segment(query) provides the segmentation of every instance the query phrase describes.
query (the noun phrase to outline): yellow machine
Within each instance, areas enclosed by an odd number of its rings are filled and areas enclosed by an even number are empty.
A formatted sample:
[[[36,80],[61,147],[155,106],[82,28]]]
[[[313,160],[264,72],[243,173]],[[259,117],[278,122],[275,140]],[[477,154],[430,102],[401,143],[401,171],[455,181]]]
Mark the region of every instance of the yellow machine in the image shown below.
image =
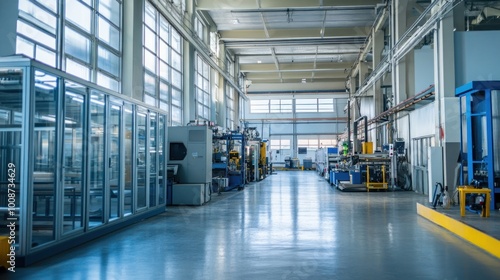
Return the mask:
[[[259,173],[261,178],[258,179],[265,179],[267,172],[267,156],[266,158],[267,152],[267,143],[265,142],[260,142],[260,146],[259,163]]]
[[[373,142],[362,142],[362,154],[373,154]]]
[[[232,171],[240,170],[240,161],[239,152],[235,150],[233,150],[229,152],[229,169]]]
[[[385,165],[367,165],[366,182],[366,187],[368,192],[375,189],[378,190],[387,190],[388,188],[388,184],[386,180],[386,169]]]

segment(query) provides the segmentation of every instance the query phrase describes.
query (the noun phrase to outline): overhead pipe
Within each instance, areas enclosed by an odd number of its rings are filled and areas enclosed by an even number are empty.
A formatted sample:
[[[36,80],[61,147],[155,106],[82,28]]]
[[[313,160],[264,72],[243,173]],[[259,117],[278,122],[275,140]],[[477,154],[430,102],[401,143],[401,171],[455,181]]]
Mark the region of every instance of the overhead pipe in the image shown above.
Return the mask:
[[[372,26],[372,30],[368,36],[365,40],[365,44],[363,49],[362,50],[359,54],[358,59],[356,60],[351,68],[351,72],[349,76],[349,77],[353,77],[357,75],[359,72],[359,64],[361,60],[362,62],[370,49],[372,44],[372,38],[373,34],[381,29],[386,19],[388,14],[387,9],[388,4],[386,3],[382,11],[378,13],[377,17]]]
[[[381,62],[377,68],[372,73],[364,84],[355,94],[355,96],[359,96],[369,88],[389,70],[390,66],[406,55],[411,49],[417,45],[419,41],[432,31],[434,24],[447,13],[453,9],[453,1],[446,1],[434,1],[426,9],[405,33],[401,37],[390,50],[393,55],[392,59]],[[440,2],[444,2],[439,8],[439,10],[435,11],[427,21],[420,27],[418,27],[418,23],[426,16],[430,13],[433,8]],[[414,31],[417,31],[410,36],[408,35]],[[409,36],[407,40],[404,39]],[[390,35],[394,37],[394,34]]]

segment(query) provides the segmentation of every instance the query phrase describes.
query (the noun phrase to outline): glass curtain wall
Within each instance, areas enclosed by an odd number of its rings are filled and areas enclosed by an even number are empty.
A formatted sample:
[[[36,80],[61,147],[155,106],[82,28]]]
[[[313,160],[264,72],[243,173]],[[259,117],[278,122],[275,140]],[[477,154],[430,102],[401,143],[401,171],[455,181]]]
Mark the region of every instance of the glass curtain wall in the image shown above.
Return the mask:
[[[31,66],[12,68],[15,62],[0,59],[0,154],[0,166],[6,171],[0,175],[0,212],[0,223],[6,225],[0,229],[0,233],[7,234],[9,219],[14,219],[20,224],[16,229],[16,256],[38,255],[42,252],[59,251],[54,246],[67,246],[67,240],[73,240],[71,244],[81,244],[81,236],[89,232],[105,233],[110,230],[109,224],[130,223],[164,211],[166,194],[165,167],[165,151],[167,116],[162,112],[133,103],[103,89],[95,89],[91,83],[64,75],[58,76],[43,65],[24,58],[18,58],[21,65],[29,62]],[[16,202],[9,202],[9,192],[16,192]],[[13,207],[12,217],[5,210]]]
[[[158,157],[158,185],[159,191],[158,204],[161,205],[166,203],[166,179],[165,168],[166,160],[165,162],[166,146],[166,129],[167,131],[166,124],[166,117],[163,115],[159,115],[158,118],[158,151],[157,149]]]
[[[87,213],[88,217],[88,226],[92,227],[101,225],[105,222],[104,217],[104,199],[105,171],[105,148],[106,136],[105,129],[106,125],[105,120],[106,109],[105,104],[105,95],[96,91],[91,91],[90,108],[90,123],[89,148],[89,170],[90,176],[89,180],[88,203]]]
[[[108,135],[109,139],[108,144],[108,166],[107,166],[109,181],[107,179],[109,191],[104,192],[108,195],[109,205],[109,219],[111,220],[120,217],[121,192],[122,188],[121,172],[122,138],[121,116],[122,108],[120,100],[116,100],[115,98],[110,98],[109,107]]]
[[[64,111],[64,122],[63,127],[64,131],[63,168],[63,180],[64,184],[62,187],[64,194],[62,197],[63,201],[63,226],[64,232],[66,232],[84,227],[83,216],[84,170],[84,132],[85,123],[84,106],[87,88],[72,82],[65,82]]]
[[[156,206],[157,202],[158,180],[157,168],[158,162],[157,164],[158,159],[157,146],[157,115],[153,112],[149,112],[149,138],[148,136],[149,143],[149,177],[149,206],[152,207]]]
[[[147,130],[147,113],[146,109],[142,108],[138,108],[136,117],[137,123],[137,144],[136,151],[137,159],[136,172],[137,180],[136,178],[137,186],[137,209],[140,209],[146,207],[147,191],[146,187],[147,185],[147,175],[146,170],[147,163],[146,140],[148,135]]]
[[[134,139],[134,130],[133,105],[129,103],[125,103],[123,108],[124,132],[123,142],[124,148],[124,203],[124,215],[130,215],[133,210],[133,197],[134,193],[133,189],[134,169],[133,161],[134,153],[134,148],[133,144],[135,140]]]
[[[10,222],[9,218],[19,215],[20,198],[25,194],[21,193],[21,178],[22,165],[25,161],[21,161],[21,146],[23,142],[22,134],[24,117],[23,112],[23,91],[22,84],[25,74],[21,68],[5,69],[0,69],[0,101],[0,168],[3,172],[0,172],[0,209],[9,209],[9,204],[15,209],[13,215],[9,215],[6,210],[1,210],[0,223],[0,235],[7,236],[10,234],[10,230],[7,226]],[[34,163],[39,171],[48,172],[50,167],[48,151],[45,157],[37,158]],[[48,132],[40,140],[40,149],[43,145],[48,146]],[[19,236],[19,227],[16,227],[15,232],[16,236]],[[15,200],[11,199],[13,193]]]
[[[34,71],[35,79],[34,106],[33,122],[34,128],[33,142],[31,160],[36,163],[33,168],[33,211],[31,227],[32,235],[31,246],[36,247],[55,239],[55,233],[56,187],[58,166],[57,143],[57,138],[56,133],[59,133],[57,127],[57,120],[60,116],[57,109],[58,95],[60,84],[60,79],[47,73],[40,71]]]

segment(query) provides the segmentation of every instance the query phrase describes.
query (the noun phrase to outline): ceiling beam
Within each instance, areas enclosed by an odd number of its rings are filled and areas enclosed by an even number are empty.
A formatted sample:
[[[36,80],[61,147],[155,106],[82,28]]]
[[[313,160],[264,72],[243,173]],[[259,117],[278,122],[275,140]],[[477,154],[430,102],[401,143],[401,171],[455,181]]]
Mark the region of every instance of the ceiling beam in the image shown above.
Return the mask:
[[[304,83],[302,79],[298,79],[296,78],[294,79],[283,79],[282,83],[280,79],[261,79],[263,80],[255,79],[251,80],[252,82],[252,86],[258,86],[265,89],[265,85],[274,84],[282,84],[283,86],[288,88],[290,86],[287,84],[291,84],[290,89],[293,90],[294,86],[298,84],[306,84],[311,85],[311,90],[315,89],[314,85],[318,83],[341,83],[343,82],[345,86],[345,78],[323,79],[317,79],[313,82],[309,82]],[[310,81],[310,79],[307,79],[307,81]],[[345,87],[344,85],[344,89],[345,91]]]
[[[280,71],[280,67],[279,62],[276,55],[274,47],[271,47],[271,53],[277,70],[281,81],[282,81],[282,75]],[[262,12],[260,15],[264,29],[266,37],[266,38],[270,38],[269,32],[267,27],[266,25],[266,21]],[[261,0],[256,0],[259,8],[261,7]]]
[[[245,74],[245,77],[253,81],[265,79],[275,79],[279,81],[281,79],[296,79],[300,80],[305,79],[309,80],[311,76],[311,71],[297,71],[295,72],[280,72],[281,76],[280,77],[278,72],[250,72]],[[315,79],[330,79],[341,78],[345,80],[348,74],[343,71],[317,71],[315,75]]]
[[[359,54],[359,48],[353,50],[353,48],[345,50],[344,52],[340,47],[339,49],[335,51],[321,52],[318,53],[318,57],[337,55],[355,55]],[[276,55],[279,57],[280,56],[315,56],[315,53],[303,53],[299,52],[287,53],[278,53],[277,51]],[[271,55],[270,53],[266,53],[256,52],[254,53],[238,53],[237,56],[242,57],[253,57],[266,56]],[[352,66],[352,62],[349,66],[349,67]]]
[[[251,72],[264,72],[287,71],[323,71],[340,70],[349,69],[352,65],[352,63],[346,62],[341,62],[325,63],[317,62],[315,69],[312,62],[310,63],[281,63],[279,70],[276,69],[275,65],[267,63],[255,64],[240,64],[240,71],[248,73]]]
[[[338,28],[323,28],[289,29],[256,30],[231,30],[219,31],[221,40],[228,42],[242,40],[265,40],[270,38],[275,39],[282,39],[289,38],[293,39],[302,38],[321,38],[344,37],[365,37],[370,33],[371,27],[369,26],[358,26],[360,27]]]
[[[230,49],[260,47],[276,47],[305,46],[328,45],[362,44],[365,44],[366,37],[354,37],[350,38],[332,38],[316,39],[306,38],[284,39],[277,39],[247,40],[233,41],[225,42],[226,49]]]
[[[274,59],[275,65],[280,77],[281,80],[282,78],[282,74],[280,70],[280,65],[278,60],[276,56],[274,47],[272,48],[271,48],[273,59]]]
[[[197,0],[197,9],[203,10],[222,9],[236,10],[255,9],[288,9],[297,8],[320,7],[319,1],[289,0],[261,0],[259,3],[251,1],[218,0]],[[322,7],[340,7],[363,6],[371,6],[385,2],[382,0],[323,0]]]
[[[278,82],[264,83],[253,83],[247,90],[248,93],[253,92],[261,92],[284,91],[302,91],[307,90],[311,91],[324,90],[345,90],[345,80],[341,81],[330,81],[326,82],[304,83],[299,82],[293,83],[282,83]]]

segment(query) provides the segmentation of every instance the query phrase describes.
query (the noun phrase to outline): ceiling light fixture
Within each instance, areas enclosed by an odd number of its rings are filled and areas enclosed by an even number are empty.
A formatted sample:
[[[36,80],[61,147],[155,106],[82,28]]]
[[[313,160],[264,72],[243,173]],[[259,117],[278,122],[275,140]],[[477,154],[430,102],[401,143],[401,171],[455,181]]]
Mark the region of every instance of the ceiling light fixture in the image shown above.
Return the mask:
[[[258,65],[259,64],[263,62],[260,60],[257,61]]]
[[[239,24],[239,20],[238,19],[234,19],[230,21],[232,22],[230,23],[235,24]]]

